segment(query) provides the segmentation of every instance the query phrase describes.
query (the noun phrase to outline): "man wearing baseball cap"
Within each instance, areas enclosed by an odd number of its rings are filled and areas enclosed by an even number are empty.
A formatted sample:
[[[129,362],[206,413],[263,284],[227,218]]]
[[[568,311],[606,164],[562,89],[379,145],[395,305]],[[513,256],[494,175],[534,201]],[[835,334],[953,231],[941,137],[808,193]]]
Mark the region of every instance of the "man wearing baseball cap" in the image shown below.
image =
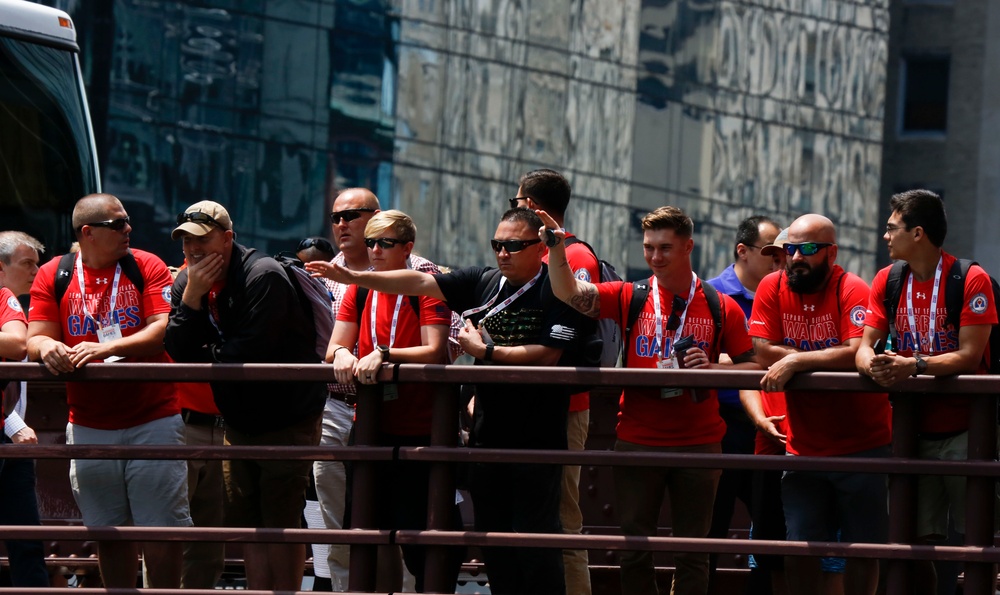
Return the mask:
[[[316,363],[314,327],[293,286],[280,264],[274,259],[236,243],[231,216],[223,206],[212,201],[200,201],[178,216],[171,238],[181,240],[188,267],[178,275],[172,290],[172,306],[164,344],[174,361],[210,363]],[[281,382],[211,382],[215,401],[226,422],[226,443],[233,445],[319,445],[320,421],[326,394],[324,384],[316,382],[285,381]],[[311,461],[234,460],[225,462],[226,501],[225,512],[227,526],[299,528]],[[305,563],[305,544],[245,544],[248,585],[251,589],[298,590]],[[281,395],[281,406],[276,406],[276,395]]]

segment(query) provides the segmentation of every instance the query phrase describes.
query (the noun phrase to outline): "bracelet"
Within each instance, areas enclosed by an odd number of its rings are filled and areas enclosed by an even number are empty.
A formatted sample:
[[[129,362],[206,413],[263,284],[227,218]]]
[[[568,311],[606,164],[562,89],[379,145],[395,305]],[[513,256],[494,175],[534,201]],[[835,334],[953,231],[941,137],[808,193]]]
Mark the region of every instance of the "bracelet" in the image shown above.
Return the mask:
[[[334,351],[332,355],[335,358],[337,352],[342,349],[348,349],[348,348],[344,346],[341,346],[334,350]]]
[[[486,362],[492,361],[493,354],[495,346],[493,343],[488,343],[486,347],[485,353],[483,357],[483,361],[488,361]]]

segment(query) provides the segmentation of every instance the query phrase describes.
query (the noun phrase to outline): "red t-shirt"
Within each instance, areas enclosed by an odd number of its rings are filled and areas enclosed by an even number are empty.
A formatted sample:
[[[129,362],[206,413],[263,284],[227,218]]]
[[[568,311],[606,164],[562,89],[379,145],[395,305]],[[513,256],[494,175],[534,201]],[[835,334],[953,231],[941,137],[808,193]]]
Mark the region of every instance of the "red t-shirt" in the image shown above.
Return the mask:
[[[840,265],[835,265],[826,289],[812,294],[797,293],[789,289],[784,271],[767,275],[758,286],[749,323],[751,335],[806,351],[817,350],[838,345],[863,334],[865,310],[869,295],[869,288],[858,276],[844,272]],[[787,451],[793,454],[811,456],[831,456],[855,453],[889,444],[891,437],[891,410],[886,393],[826,391],[786,391],[787,415]]]
[[[397,295],[377,293],[376,331],[377,343],[373,343],[371,329],[371,311],[376,292],[369,290],[359,324],[358,351],[359,358],[371,353],[377,344],[389,345],[390,349],[418,346],[422,344],[419,327],[434,325],[451,326],[451,311],[444,302],[430,297],[419,297],[419,320],[408,296],[402,296],[398,317],[394,342],[390,343],[391,323],[397,302]],[[430,435],[433,403],[433,388],[425,383],[398,383],[397,388],[398,398],[382,401],[381,430],[387,434],[403,436],[421,436]],[[350,286],[345,294],[337,315],[337,321],[358,322],[357,286]]]
[[[575,278],[588,282],[597,283],[600,275],[597,258],[586,246],[579,242],[565,246],[566,257]],[[589,410],[589,390],[570,396],[569,412],[584,411]],[[543,257],[543,262],[548,264],[549,256],[547,252]],[[573,234],[567,233],[566,238],[573,237]]]
[[[10,290],[5,287],[0,287],[0,327],[12,321],[20,321],[26,325],[25,317],[20,303]],[[4,420],[8,412],[4,411],[0,411],[0,429],[4,428]],[[18,382],[16,379],[10,382]],[[7,361],[5,357],[2,361]]]
[[[946,325],[947,310],[945,306],[946,285],[948,273],[956,258],[942,251],[942,274],[935,313],[935,335],[933,339],[933,350],[929,350],[926,342],[932,306],[933,278],[923,281],[913,280],[912,298],[916,330],[910,327],[906,293],[907,277],[903,278],[896,318],[896,326],[899,337],[899,345],[893,344],[893,351],[900,355],[911,357],[919,339],[925,340],[922,354],[954,352],[958,349],[958,329]],[[970,398],[966,395],[950,393],[931,393],[917,396],[921,401],[918,431],[926,433],[949,433],[968,430]],[[994,302],[991,282],[987,273],[981,267],[975,266],[969,269],[964,290],[963,302],[959,326],[976,325],[992,325],[997,323],[997,310]],[[879,271],[874,279],[865,322],[867,326],[888,332],[884,299],[890,266]],[[976,373],[981,374],[989,373],[987,361],[984,357]]]
[[[175,384],[167,382],[92,382],[67,382],[67,397],[70,422],[91,428],[112,430],[128,428],[179,413]],[[123,338],[145,329],[147,318],[152,315],[169,313],[172,278],[165,264],[156,256],[140,250],[132,250],[145,283],[145,290],[140,294],[125,273],[121,272],[114,314],[108,312],[116,266],[98,270],[83,266],[88,312],[103,321],[118,320]],[[60,305],[55,303],[54,281],[60,258],[54,258],[40,268],[32,285],[29,321],[57,322],[62,328],[61,336],[53,337],[71,347],[83,342],[98,342],[96,324],[82,312],[83,298],[75,270]],[[125,358],[129,362],[169,362],[166,352],[161,352],[153,356]]]
[[[760,391],[762,408],[765,416],[769,417],[787,415],[787,409],[784,392],[778,392]],[[755,454],[764,455],[785,455],[785,445],[778,442],[763,432],[757,431],[755,437]],[[779,432],[787,435],[787,419],[780,421],[773,423]]]
[[[677,397],[661,398],[661,389],[653,387],[626,387],[621,395],[617,435],[620,440],[650,446],[682,446],[720,442],[725,432],[725,424],[718,412],[716,390],[698,389],[708,394],[708,398],[695,404],[688,389]],[[659,350],[656,344],[655,318],[652,293],[650,293],[624,345],[628,369],[656,369]],[[699,280],[682,329],[683,335],[693,334],[699,346],[707,352],[712,361],[717,361],[719,353],[713,351],[715,329],[713,320]],[[720,294],[723,334],[719,343],[721,351],[738,356],[750,350],[752,345],[747,333],[745,317],[736,302],[728,296]],[[597,284],[601,306],[600,317],[615,319],[623,329],[634,287],[631,283],[609,282]],[[665,354],[670,352],[675,332],[665,328],[674,295],[660,286],[659,292],[664,329]]]

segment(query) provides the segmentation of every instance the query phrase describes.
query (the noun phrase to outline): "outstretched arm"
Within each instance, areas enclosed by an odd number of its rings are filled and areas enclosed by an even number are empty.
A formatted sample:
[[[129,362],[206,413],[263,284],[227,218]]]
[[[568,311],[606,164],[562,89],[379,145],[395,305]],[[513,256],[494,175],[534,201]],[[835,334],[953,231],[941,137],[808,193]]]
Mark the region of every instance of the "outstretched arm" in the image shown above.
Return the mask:
[[[305,269],[311,273],[313,277],[324,277],[343,284],[354,284],[380,292],[389,294],[415,296],[429,296],[443,301],[445,297],[441,291],[433,275],[415,270],[397,270],[380,272],[370,271],[354,271],[330,262],[314,261],[304,265]]]
[[[575,278],[572,270],[566,258],[565,249],[565,231],[543,210],[536,211],[545,226],[539,230],[539,236],[542,241],[546,241],[546,228],[554,230],[556,241],[555,245],[549,247],[549,276],[554,295],[561,300],[588,317],[597,318],[600,311],[599,295],[595,285]]]

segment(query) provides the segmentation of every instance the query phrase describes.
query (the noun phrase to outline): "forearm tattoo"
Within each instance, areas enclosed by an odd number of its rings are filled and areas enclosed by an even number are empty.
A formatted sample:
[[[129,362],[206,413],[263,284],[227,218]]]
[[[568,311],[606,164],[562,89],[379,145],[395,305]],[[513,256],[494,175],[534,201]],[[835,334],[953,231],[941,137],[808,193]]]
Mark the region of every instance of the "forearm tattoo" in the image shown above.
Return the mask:
[[[595,285],[581,281],[577,281],[579,293],[571,298],[570,305],[576,310],[590,317],[595,318],[599,315],[600,307],[599,295]]]

